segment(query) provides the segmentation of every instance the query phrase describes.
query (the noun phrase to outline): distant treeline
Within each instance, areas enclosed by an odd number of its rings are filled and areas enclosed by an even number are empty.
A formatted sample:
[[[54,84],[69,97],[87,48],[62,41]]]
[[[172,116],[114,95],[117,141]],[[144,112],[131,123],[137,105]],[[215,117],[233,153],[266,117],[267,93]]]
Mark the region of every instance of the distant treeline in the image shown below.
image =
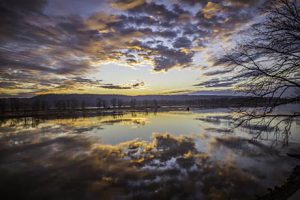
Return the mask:
[[[58,111],[75,110],[98,109],[116,109],[135,108],[133,109],[142,108],[153,108],[178,106],[193,107],[207,107],[211,108],[222,107],[234,107],[243,105],[252,106],[263,105],[271,102],[269,98],[240,97],[234,96],[207,96],[185,95],[156,95],[136,96],[114,95],[97,95],[75,94],[62,95],[56,94],[51,94],[49,95],[41,95],[30,98],[12,98],[0,99],[0,113],[45,111],[52,110]],[[280,99],[280,101],[285,101],[285,99]]]

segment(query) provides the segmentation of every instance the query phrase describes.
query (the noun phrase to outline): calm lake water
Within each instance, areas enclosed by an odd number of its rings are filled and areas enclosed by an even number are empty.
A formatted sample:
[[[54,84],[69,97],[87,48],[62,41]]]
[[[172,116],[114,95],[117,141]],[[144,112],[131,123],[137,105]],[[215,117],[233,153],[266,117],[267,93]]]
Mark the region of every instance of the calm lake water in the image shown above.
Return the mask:
[[[122,115],[89,117],[82,117],[74,119],[50,119],[46,120],[30,118],[2,120],[0,123],[0,187],[13,199],[21,198],[30,199],[255,199],[255,195],[261,195],[267,193],[267,188],[282,184],[299,161],[285,155],[289,150],[298,151],[300,147],[299,121],[292,124],[292,133],[288,136],[274,133],[273,128],[259,127],[254,126],[235,128],[232,118],[233,114],[224,108],[214,110],[175,111],[165,112],[129,112]],[[252,139],[260,130],[265,130],[257,140]]]

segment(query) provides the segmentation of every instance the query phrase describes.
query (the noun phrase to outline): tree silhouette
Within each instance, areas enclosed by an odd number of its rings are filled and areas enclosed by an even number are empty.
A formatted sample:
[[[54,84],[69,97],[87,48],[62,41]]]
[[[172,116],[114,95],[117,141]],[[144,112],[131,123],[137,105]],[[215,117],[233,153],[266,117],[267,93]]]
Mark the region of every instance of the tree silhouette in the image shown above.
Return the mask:
[[[123,103],[122,99],[118,99],[117,104],[118,104],[118,108],[122,108],[123,104]]]
[[[136,99],[131,99],[130,102],[130,106],[131,108],[135,108],[136,107],[136,103],[137,103]]]
[[[0,111],[1,113],[5,113],[7,104],[5,99],[0,99]]]
[[[86,103],[83,99],[81,102],[81,110],[85,111],[86,107]]]
[[[106,109],[108,107],[107,102],[106,100],[102,100],[103,109],[104,107]]]
[[[72,99],[71,102],[71,108],[72,110],[76,110],[78,107],[78,100],[76,99]]]
[[[158,107],[158,102],[155,98],[153,101],[153,106],[156,110]]]
[[[266,98],[263,107],[261,100],[256,99],[256,108],[252,109],[240,107],[238,118],[238,126],[253,123],[260,125],[266,125],[275,127],[279,131],[285,133],[287,137],[290,132],[291,124],[295,118],[300,116],[298,111],[288,112],[279,112],[278,107],[282,105],[294,103],[299,103],[300,93],[300,13],[299,0],[275,0],[265,11],[266,18],[260,22],[252,26],[249,39],[245,40],[223,58],[218,61],[233,66],[238,75],[235,79],[240,79],[242,83],[238,85],[238,90],[252,96]],[[260,136],[260,132],[256,137]]]
[[[100,109],[102,106],[102,100],[103,99],[99,98],[98,97],[97,102],[96,104],[98,109]]]
[[[117,105],[117,100],[118,99],[114,98],[112,99],[111,100],[111,105],[114,109]]]

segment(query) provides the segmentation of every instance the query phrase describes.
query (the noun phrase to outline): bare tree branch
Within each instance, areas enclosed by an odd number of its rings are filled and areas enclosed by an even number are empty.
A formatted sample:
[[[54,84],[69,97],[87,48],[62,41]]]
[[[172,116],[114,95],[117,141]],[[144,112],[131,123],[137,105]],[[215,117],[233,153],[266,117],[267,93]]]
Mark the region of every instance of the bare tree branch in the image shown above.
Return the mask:
[[[255,108],[246,108],[248,101],[238,109],[237,126],[243,126],[251,124],[270,126],[274,127],[276,131],[282,133],[286,136],[284,141],[287,143],[293,121],[300,116],[299,111],[291,111],[287,113],[283,113],[275,109],[282,105],[299,103],[300,97],[300,4],[299,0],[276,0],[265,11],[265,19],[260,23],[253,25],[249,39],[239,44],[220,61],[235,68],[238,73],[237,78],[244,77],[242,83],[237,86],[239,90],[252,96],[259,97],[263,99],[255,98]],[[262,135],[260,133],[253,138],[256,139]]]

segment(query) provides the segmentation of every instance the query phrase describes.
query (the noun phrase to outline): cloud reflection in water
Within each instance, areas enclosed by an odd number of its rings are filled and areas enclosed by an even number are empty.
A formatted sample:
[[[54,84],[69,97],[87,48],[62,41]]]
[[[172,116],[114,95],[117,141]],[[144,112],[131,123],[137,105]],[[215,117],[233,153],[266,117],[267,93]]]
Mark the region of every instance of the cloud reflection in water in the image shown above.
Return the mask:
[[[163,120],[162,116],[171,120],[170,124],[180,125],[180,120],[187,124],[192,124],[186,122],[187,118],[196,124],[200,122],[198,118],[211,118],[204,123],[208,123],[213,118],[223,121],[229,117],[224,115],[218,116],[206,114],[176,114],[176,120],[172,118],[175,113],[158,113],[157,116],[136,114],[132,117],[126,115],[117,117],[96,117],[72,119],[36,120],[32,119],[25,123],[24,120],[8,120],[2,122],[0,130],[0,174],[1,178],[0,187],[10,199],[137,199],[254,199],[256,194],[263,194],[267,188],[282,183],[296,163],[294,159],[281,156],[280,152],[258,141],[254,141],[233,133],[219,134],[221,133],[211,134],[216,130],[204,131],[210,127],[203,124],[203,132],[199,127],[199,132],[187,135],[164,133],[153,133],[151,139],[130,139],[117,143],[108,144],[90,134],[96,131],[100,133],[106,129],[111,130],[110,135],[119,130],[112,127],[117,127],[125,132],[136,130],[131,128],[138,127],[137,131],[143,131],[145,127],[151,127]],[[164,125],[169,123],[164,121]]]

